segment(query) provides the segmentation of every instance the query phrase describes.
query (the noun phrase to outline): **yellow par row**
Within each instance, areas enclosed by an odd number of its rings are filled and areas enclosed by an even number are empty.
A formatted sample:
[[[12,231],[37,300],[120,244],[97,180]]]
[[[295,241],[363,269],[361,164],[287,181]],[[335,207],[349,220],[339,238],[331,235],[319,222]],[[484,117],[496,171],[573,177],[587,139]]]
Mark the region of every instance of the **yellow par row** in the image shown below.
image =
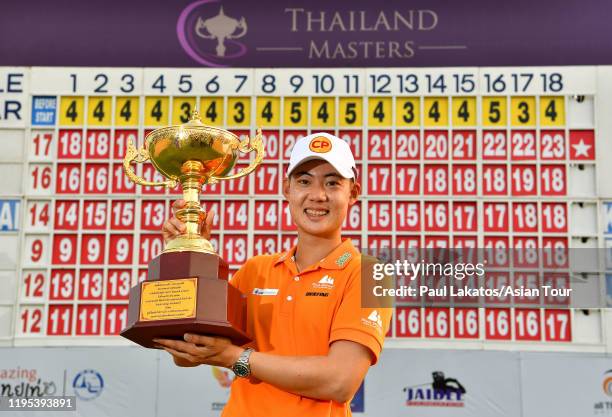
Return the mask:
[[[501,126],[533,127],[539,122],[539,126],[563,126],[565,122],[565,104],[563,96],[545,96],[536,98],[532,96],[500,97],[491,96],[482,98],[479,118],[476,97],[367,97],[312,97],[309,104],[308,97],[236,97],[227,97],[227,104],[222,97],[205,97],[198,100],[194,97],[174,97],[171,102],[169,97],[144,97],[144,125],[154,127],[185,123],[194,108],[199,109],[203,121],[208,124],[238,127],[251,127],[254,118],[256,127],[281,126],[286,128],[310,126],[324,128],[364,126],[364,120],[369,127],[421,127],[440,127]],[[63,126],[82,126],[86,117],[88,126],[110,126],[114,122],[114,126],[138,126],[140,122],[140,97],[117,97],[113,110],[112,97],[89,97],[85,116],[85,99],[81,96],[67,96],[60,99],[59,123]],[[364,115],[364,105],[367,111]]]

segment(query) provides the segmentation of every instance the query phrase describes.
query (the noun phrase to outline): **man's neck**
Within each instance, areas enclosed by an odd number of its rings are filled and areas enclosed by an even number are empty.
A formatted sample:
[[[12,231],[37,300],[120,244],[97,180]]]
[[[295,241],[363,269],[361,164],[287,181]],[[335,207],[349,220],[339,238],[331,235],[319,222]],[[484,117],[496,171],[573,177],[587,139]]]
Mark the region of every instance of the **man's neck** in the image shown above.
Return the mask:
[[[329,254],[342,243],[340,232],[330,237],[322,237],[302,234],[298,234],[298,241],[295,256],[295,260],[298,271],[301,271],[318,262]]]

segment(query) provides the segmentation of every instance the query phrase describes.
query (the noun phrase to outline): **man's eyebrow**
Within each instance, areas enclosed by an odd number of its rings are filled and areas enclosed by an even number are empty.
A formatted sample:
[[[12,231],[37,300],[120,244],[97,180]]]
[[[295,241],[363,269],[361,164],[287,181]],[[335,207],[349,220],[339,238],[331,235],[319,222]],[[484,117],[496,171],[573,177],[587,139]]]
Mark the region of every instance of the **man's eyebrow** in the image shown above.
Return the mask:
[[[343,178],[340,174],[336,173],[328,173],[327,175],[326,173],[324,177],[334,177]]]
[[[310,173],[306,171],[301,171],[296,173],[293,175],[298,176],[307,175],[312,177],[313,175]]]

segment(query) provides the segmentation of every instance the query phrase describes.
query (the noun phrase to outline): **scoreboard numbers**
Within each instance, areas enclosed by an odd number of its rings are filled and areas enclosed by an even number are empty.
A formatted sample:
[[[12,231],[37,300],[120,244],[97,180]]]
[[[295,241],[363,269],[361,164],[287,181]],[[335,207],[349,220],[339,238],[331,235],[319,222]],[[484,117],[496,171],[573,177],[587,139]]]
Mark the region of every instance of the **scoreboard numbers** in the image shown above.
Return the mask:
[[[74,337],[110,340],[126,325],[128,289],[146,279],[146,264],[164,249],[160,229],[180,191],[132,184],[122,171],[128,140],[142,146],[145,135],[156,128],[187,122],[195,108],[205,124],[227,128],[243,139],[263,129],[267,157],[253,175],[204,187],[202,206],[216,213],[213,244],[235,272],[250,256],[286,250],[295,244],[295,228],[287,202],[282,201],[282,184],[292,148],[298,139],[314,132],[329,132],[346,141],[355,155],[363,195],[348,212],[342,229],[356,244],[378,248],[490,248],[492,265],[533,264],[527,255],[520,259],[509,257],[507,248],[569,248],[612,243],[612,196],[607,193],[609,134],[600,124],[600,98],[611,94],[598,85],[608,70],[591,67],[469,68],[304,68],[288,69],[32,68],[4,70],[23,74],[23,119],[20,123],[0,121],[0,130],[23,138],[23,171],[19,191],[0,202],[3,222],[0,228],[19,248],[15,267],[18,289],[11,335],[21,343],[76,343]],[[532,344],[581,342],[580,333],[573,331],[575,312],[547,299],[552,308],[538,309],[525,298],[526,305],[514,309],[506,299],[492,299],[485,310],[464,306],[419,308],[399,305],[394,314],[391,338],[401,340],[437,339]],[[530,275],[492,275],[487,285],[498,286],[505,282],[532,282]],[[163,179],[150,164],[136,166],[136,173],[151,182]],[[552,250],[544,265],[562,267],[569,261]],[[252,155],[241,155],[233,172],[247,166]],[[567,275],[546,278],[558,285],[569,285]],[[606,226],[601,232],[583,227],[586,223]]]

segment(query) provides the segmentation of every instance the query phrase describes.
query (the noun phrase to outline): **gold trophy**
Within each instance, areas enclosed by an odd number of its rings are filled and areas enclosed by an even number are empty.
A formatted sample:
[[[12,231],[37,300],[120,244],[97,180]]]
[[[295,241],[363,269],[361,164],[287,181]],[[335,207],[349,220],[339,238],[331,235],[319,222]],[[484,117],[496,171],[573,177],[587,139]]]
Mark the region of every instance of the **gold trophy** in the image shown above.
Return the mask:
[[[200,234],[201,226],[206,214],[200,203],[200,194],[203,185],[216,183],[220,180],[235,179],[249,174],[261,163],[264,153],[261,129],[257,131],[255,138],[241,141],[236,135],[226,130],[206,125],[201,122],[198,113],[194,111],[189,123],[154,130],[145,137],[145,146],[138,149],[129,140],[124,163],[125,174],[135,183],[146,186],[163,186],[173,188],[180,183],[186,205],[176,212],[176,217],[186,224],[186,232],[169,242],[161,254],[149,262],[147,280],[130,289],[127,324],[120,335],[145,347],[153,347],[152,338],[181,338],[188,332],[229,337],[235,344],[241,345],[251,340],[246,329],[246,300],[240,292],[228,283],[228,265],[215,251],[211,243]],[[132,163],[143,163],[149,160],[167,180],[160,182],[148,182],[135,174]],[[255,157],[249,166],[232,175],[228,175],[236,163],[239,153],[248,153],[256,151]]]

